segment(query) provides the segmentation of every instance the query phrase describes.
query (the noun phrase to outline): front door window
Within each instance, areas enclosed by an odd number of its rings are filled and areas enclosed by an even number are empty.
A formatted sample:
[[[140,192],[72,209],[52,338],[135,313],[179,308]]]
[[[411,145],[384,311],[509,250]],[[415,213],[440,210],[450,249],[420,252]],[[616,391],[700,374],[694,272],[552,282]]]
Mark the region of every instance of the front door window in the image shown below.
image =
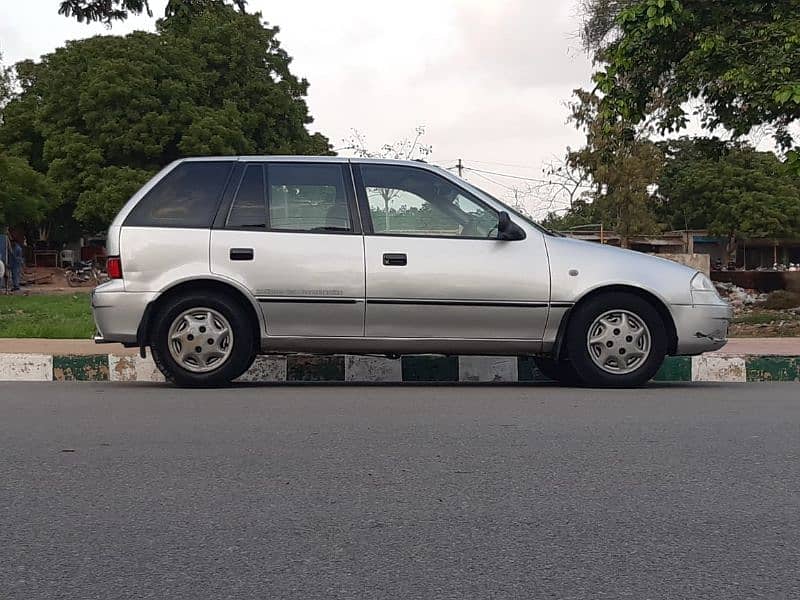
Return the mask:
[[[498,213],[452,183],[433,173],[424,170],[407,167],[364,165],[361,170],[375,234],[485,239],[497,237]]]

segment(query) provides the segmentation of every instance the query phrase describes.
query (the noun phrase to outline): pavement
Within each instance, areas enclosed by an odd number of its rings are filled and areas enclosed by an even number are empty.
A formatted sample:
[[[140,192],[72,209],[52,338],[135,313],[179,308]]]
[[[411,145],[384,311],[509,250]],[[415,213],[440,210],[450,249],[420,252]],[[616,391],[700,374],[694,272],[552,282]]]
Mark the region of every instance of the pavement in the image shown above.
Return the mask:
[[[97,344],[92,340],[59,339],[23,338],[0,338],[0,353],[33,354],[66,355],[83,356],[101,354],[110,354],[128,356],[138,354],[138,348],[126,348],[120,344]]]
[[[91,340],[28,339],[0,338],[0,353],[38,353],[58,355],[85,355],[108,354],[127,356],[138,354],[138,348],[126,348],[119,344],[96,344]],[[800,356],[800,338],[736,338],[730,340],[724,348],[713,354],[720,355]]]
[[[730,339],[726,345],[720,350],[711,354],[722,355],[748,355],[771,356],[800,356],[800,338],[793,337],[791,338],[736,338]]]
[[[542,385],[527,387],[386,387],[243,386],[230,390],[180,390],[152,384],[0,383],[0,596],[4,599],[253,599],[517,599],[544,598],[719,599],[800,598],[800,442],[800,399],[794,385],[663,384],[632,391],[571,390]]]

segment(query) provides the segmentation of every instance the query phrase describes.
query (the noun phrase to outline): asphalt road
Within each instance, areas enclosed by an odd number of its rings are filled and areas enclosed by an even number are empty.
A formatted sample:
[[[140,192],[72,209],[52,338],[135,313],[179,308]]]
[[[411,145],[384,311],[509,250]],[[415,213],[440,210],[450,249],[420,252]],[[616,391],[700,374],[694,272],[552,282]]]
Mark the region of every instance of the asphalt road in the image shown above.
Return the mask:
[[[596,599],[799,598],[800,590],[800,385],[665,386],[627,392],[572,390],[546,387],[247,387],[224,391],[187,391],[137,384],[0,384],[0,598],[130,599],[313,598],[421,599],[564,598]]]

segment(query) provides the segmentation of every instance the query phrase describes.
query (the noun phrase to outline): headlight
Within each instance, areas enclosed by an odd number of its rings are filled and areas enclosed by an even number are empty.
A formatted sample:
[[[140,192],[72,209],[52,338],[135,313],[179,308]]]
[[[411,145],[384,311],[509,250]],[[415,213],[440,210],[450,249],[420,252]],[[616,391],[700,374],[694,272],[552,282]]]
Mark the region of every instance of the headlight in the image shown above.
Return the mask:
[[[716,289],[713,283],[707,276],[700,272],[698,272],[691,281],[691,287],[692,291],[711,292],[716,293]]]

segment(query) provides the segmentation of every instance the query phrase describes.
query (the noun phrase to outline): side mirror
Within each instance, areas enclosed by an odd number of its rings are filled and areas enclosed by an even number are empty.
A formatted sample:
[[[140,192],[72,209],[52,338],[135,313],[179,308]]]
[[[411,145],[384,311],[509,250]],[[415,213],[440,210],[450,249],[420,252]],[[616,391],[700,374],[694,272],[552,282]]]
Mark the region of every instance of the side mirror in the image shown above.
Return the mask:
[[[505,211],[501,211],[498,216],[498,235],[497,239],[504,241],[512,241],[525,239],[526,236],[524,230],[511,220],[510,215]]]

